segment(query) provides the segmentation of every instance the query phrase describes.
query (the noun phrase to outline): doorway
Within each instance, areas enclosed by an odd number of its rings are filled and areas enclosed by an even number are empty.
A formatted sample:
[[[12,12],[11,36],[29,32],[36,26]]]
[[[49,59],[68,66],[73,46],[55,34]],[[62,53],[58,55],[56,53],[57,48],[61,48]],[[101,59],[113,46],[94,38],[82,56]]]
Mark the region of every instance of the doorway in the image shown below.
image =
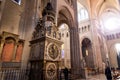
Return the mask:
[[[86,67],[89,68],[93,68],[94,67],[93,54],[92,46],[91,42],[88,38],[84,38],[82,42],[82,53],[83,59],[84,59],[86,63]]]

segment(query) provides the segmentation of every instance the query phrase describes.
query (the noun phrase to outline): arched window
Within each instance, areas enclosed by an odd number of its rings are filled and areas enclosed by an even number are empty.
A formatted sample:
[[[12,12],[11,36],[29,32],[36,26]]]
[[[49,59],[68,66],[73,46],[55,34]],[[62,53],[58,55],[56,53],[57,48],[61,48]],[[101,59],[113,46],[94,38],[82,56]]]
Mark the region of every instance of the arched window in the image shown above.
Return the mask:
[[[78,6],[78,10],[77,8],[78,14],[78,20],[79,22],[84,20],[89,19],[89,17],[87,9],[85,8],[78,2],[77,4]]]
[[[66,36],[67,37],[69,37],[69,33],[67,31]]]

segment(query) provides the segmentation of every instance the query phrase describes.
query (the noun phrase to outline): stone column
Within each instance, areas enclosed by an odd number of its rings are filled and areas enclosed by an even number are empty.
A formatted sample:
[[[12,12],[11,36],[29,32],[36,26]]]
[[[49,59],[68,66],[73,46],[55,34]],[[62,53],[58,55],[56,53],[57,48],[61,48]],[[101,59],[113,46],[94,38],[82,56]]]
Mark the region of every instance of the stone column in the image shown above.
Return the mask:
[[[81,72],[80,58],[80,52],[79,41],[79,37],[77,27],[71,27],[70,30],[70,45],[71,59],[71,66],[72,74],[77,77],[80,77],[82,75]]]
[[[99,68],[99,70],[102,66],[102,60],[100,48],[98,37],[99,32],[98,34],[98,28],[100,27],[98,21],[95,19],[91,19],[91,30],[92,40],[92,44],[93,52],[94,62],[95,68]]]
[[[26,53],[22,55],[22,59],[21,62],[22,62],[21,66],[22,68],[26,68],[27,66],[28,59],[29,57],[30,49],[29,44],[30,46],[29,41],[31,40],[33,31],[36,24],[36,22],[34,21],[36,21],[35,17],[36,13],[36,0],[33,0],[29,1],[31,0],[26,0],[26,3],[24,13],[22,19],[23,17],[24,21],[20,23],[25,25],[22,26],[23,30],[22,28],[21,31],[20,31],[23,36],[20,35],[20,38],[25,40],[24,47],[25,47],[23,51],[23,53]]]

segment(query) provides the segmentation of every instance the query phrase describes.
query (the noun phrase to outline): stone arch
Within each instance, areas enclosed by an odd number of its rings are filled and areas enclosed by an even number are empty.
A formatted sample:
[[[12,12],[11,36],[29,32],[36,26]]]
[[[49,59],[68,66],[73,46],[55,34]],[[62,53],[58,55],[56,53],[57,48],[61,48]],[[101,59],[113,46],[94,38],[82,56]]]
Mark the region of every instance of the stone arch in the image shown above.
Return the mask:
[[[109,60],[108,58],[110,66],[113,67],[118,67],[118,65],[117,61],[118,63],[117,59],[117,55],[115,47],[115,44],[120,43],[120,41],[116,41],[112,43],[107,43],[109,44],[108,47],[108,54],[109,58],[108,56]]]
[[[46,6],[48,2],[50,2],[54,10],[55,10],[56,6],[56,0],[51,0],[53,1],[47,0],[41,0],[41,7],[43,10]]]
[[[10,40],[10,39],[14,41],[15,42],[17,41],[12,37],[6,37],[5,40]]]
[[[96,14],[97,16],[99,12],[104,3],[104,1],[103,0],[99,0],[96,6]]]
[[[116,68],[120,68],[120,43],[117,43],[113,46],[115,46],[116,54],[117,62],[116,60],[118,67]]]
[[[119,22],[120,14],[119,16],[119,11],[117,9],[110,7],[106,7],[105,9],[99,12],[99,16],[101,28],[102,29],[105,31],[105,30],[109,30],[108,31],[113,29],[112,27],[110,28],[111,25],[108,24],[110,23],[115,25],[115,22],[119,21],[117,22]],[[118,25],[117,25],[114,27],[114,30],[118,28]],[[115,21],[116,19],[117,21]],[[113,21],[113,19],[114,19],[114,20]],[[108,26],[109,26],[109,27],[108,28]]]
[[[63,6],[62,6],[60,10],[58,12],[58,20],[57,18],[58,22],[57,21],[59,27],[62,23],[66,23],[69,27],[72,27],[73,23],[74,25],[73,18],[73,17],[70,11],[67,7]]]
[[[82,41],[86,38],[90,40],[91,41],[92,41],[89,36],[85,36],[80,39],[81,41],[80,40],[80,45],[82,45]]]
[[[73,4],[73,0],[65,0],[67,4],[68,3],[71,7]]]
[[[96,9],[98,5],[101,0],[90,0],[91,11],[90,9],[91,13],[91,17],[95,18],[97,15],[96,13]]]
[[[117,0],[113,0],[115,1],[111,0],[109,3],[109,1],[105,0],[107,1],[103,0],[96,0],[98,1],[94,0],[92,0],[90,1],[92,8],[91,6],[92,10],[93,15],[94,13],[93,17],[95,14],[95,18],[97,15],[98,17],[100,13],[104,13],[102,12],[107,8],[113,8],[119,11],[119,9],[117,5],[119,4]],[[115,3],[112,3],[110,2],[114,2]],[[114,5],[116,6],[113,6]]]
[[[70,47],[70,38],[69,34],[70,34],[68,25],[65,23],[64,23],[60,25],[59,30],[59,31],[61,35],[61,41],[63,42],[61,52],[62,60],[61,64],[63,65],[61,65],[63,69],[65,65],[68,69],[71,69],[71,62],[70,58],[71,60]]]
[[[80,60],[81,60],[80,57],[80,52],[79,48],[80,50],[79,43],[79,36],[77,28],[78,25],[77,22],[74,22],[78,19],[74,19],[75,15],[74,14],[76,13],[73,12],[72,14],[72,10],[71,12],[67,7],[63,6],[62,6],[60,10],[58,11],[58,15],[57,22],[58,26],[63,23],[66,23],[68,25],[70,32],[69,30],[70,34],[70,48],[71,62],[71,73],[73,74],[77,74],[75,75],[80,76],[80,65],[81,67],[80,63],[81,65]]]
[[[82,56],[86,63],[86,67],[89,68],[94,68],[94,63],[93,56],[94,58],[93,54],[92,43],[90,39],[86,38],[85,37],[82,41],[82,47],[81,45],[82,51]],[[92,63],[93,63],[93,64],[92,65]]]
[[[104,13],[108,12],[112,11],[111,12],[119,14],[119,11],[115,8],[111,6],[104,6],[106,7],[102,6],[101,6],[98,12],[97,12],[99,17]]]

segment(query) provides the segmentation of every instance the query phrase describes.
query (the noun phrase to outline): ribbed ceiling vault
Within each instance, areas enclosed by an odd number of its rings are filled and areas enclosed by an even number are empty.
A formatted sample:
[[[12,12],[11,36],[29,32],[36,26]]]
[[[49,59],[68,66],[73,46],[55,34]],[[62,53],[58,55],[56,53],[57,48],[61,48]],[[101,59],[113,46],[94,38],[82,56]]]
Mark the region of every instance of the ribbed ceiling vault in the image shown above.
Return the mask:
[[[110,10],[110,8],[116,10],[116,11],[120,11],[120,8],[118,0],[78,0],[78,2],[79,2],[88,9],[89,12],[92,18],[93,18],[102,14],[102,12],[103,14],[105,10],[109,8]]]

